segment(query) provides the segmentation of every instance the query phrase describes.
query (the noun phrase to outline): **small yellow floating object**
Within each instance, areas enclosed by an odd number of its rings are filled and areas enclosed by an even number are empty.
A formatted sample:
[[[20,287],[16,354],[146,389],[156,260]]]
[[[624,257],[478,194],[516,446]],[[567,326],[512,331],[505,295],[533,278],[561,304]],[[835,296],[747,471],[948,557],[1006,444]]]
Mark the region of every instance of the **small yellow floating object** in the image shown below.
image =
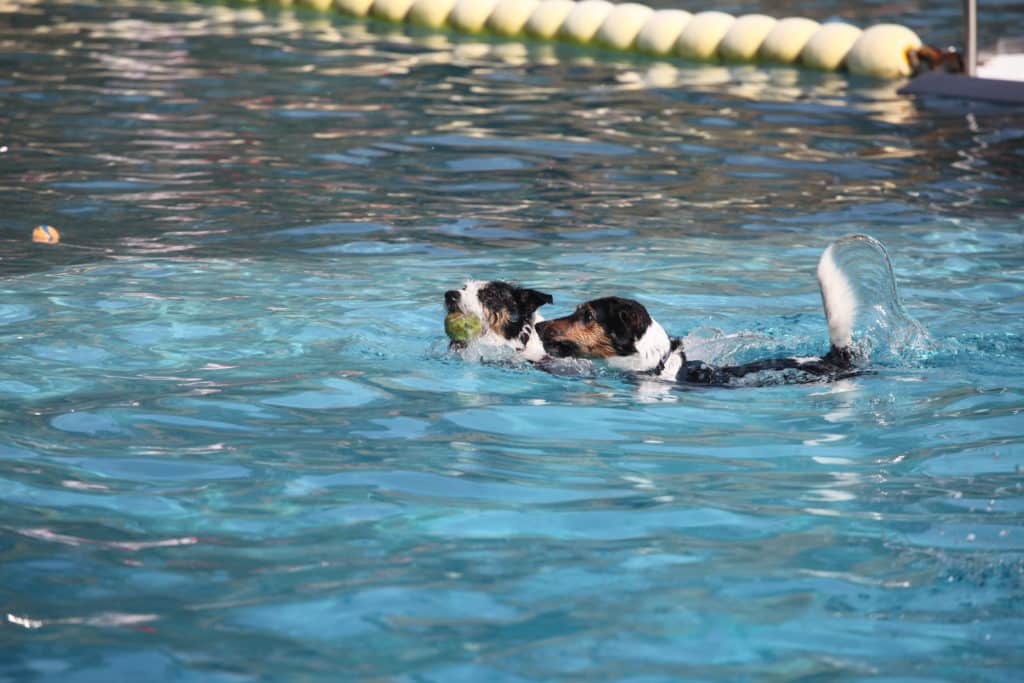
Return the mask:
[[[452,312],[447,315],[444,322],[446,335],[453,341],[464,344],[475,338],[480,336],[482,329],[481,321],[475,316],[466,314],[459,312]]]
[[[34,243],[53,244],[59,243],[60,239],[60,235],[57,229],[51,226],[43,224],[34,228],[32,235],[32,240]]]

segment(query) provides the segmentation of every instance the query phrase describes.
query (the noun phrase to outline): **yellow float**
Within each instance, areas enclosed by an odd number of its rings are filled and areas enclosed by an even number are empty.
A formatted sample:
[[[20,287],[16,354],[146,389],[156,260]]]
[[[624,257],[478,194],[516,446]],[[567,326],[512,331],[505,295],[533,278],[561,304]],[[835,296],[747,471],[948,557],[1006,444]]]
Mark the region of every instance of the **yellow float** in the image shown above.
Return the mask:
[[[415,24],[437,29],[445,28],[466,33],[488,32],[500,36],[555,40],[660,56],[702,61],[757,62],[800,65],[823,70],[847,70],[854,74],[880,78],[899,78],[911,75],[921,40],[911,29],[893,24],[876,25],[865,30],[840,22],[819,23],[802,17],[777,19],[761,14],[735,16],[719,11],[691,13],[680,10],[654,10],[637,2],[615,3],[604,0],[377,0],[300,0],[300,4],[316,9],[334,9],[344,15]],[[295,0],[263,0],[269,5],[290,6]]]

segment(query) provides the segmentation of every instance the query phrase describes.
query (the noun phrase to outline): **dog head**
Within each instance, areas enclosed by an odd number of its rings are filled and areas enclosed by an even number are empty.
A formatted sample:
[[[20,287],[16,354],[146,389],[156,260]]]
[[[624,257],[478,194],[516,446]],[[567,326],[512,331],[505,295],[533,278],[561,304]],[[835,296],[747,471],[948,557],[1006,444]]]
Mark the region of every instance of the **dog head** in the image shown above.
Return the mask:
[[[547,352],[552,356],[603,359],[618,356],[629,356],[638,353],[637,344],[654,322],[645,307],[637,301],[616,297],[607,297],[582,303],[571,315],[538,324],[538,329]]]
[[[609,366],[624,371],[674,375],[685,359],[680,340],[670,338],[660,324],[652,318],[644,306],[635,300],[613,297],[606,297],[581,304],[572,315],[536,324],[546,353],[554,357],[567,357],[605,360]]]
[[[520,338],[526,333],[533,334],[532,324],[542,319],[536,312],[542,305],[554,303],[551,295],[532,289],[524,288],[501,281],[468,281],[461,289],[448,291],[443,294],[447,313],[459,312],[477,317],[482,323],[482,337],[494,336],[509,342],[521,341],[525,347],[527,341]]]

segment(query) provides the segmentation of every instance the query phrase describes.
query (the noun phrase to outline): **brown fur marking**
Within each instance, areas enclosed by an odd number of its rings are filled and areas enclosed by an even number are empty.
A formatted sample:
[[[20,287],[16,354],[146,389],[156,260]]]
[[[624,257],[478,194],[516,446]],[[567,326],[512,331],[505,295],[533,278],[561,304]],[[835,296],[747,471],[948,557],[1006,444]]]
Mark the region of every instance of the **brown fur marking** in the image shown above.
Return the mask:
[[[493,311],[484,306],[484,311],[487,323],[490,329],[497,334],[502,335],[505,327],[510,320],[510,316],[509,312],[505,310]]]
[[[550,321],[547,328],[546,335],[551,335],[551,341],[568,341],[576,345],[581,356],[592,358],[608,358],[616,355],[614,348],[603,327],[595,322],[584,323],[579,318],[581,313],[577,312],[571,316]]]

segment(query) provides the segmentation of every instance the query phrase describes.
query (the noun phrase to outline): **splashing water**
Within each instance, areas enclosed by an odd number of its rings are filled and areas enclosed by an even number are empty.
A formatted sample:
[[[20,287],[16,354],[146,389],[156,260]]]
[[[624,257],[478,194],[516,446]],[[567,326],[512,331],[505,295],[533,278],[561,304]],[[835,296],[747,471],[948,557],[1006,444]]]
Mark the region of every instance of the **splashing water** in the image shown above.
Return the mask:
[[[924,327],[905,310],[898,291],[891,261],[883,244],[870,236],[857,234],[842,237],[831,244],[824,252],[819,267],[819,283],[834,344],[848,343],[865,362],[889,364],[904,364],[910,362],[932,347],[931,339]]]
[[[763,355],[767,353],[785,353],[780,340],[764,333],[752,331],[743,331],[728,333],[716,327],[702,326],[688,332],[683,338],[683,344],[688,361],[702,361],[710,365],[727,365],[741,362],[749,355]]]
[[[919,363],[927,352],[933,351],[936,346],[925,328],[905,310],[899,294],[891,261],[883,244],[869,235],[855,234],[839,238],[825,249],[819,262],[818,277],[831,343],[837,347],[851,347],[860,365],[872,364],[905,367]],[[727,333],[717,327],[703,326],[690,331],[683,339],[688,359],[702,361],[711,365],[729,365],[754,358],[792,356],[795,346],[804,346],[806,341],[793,338],[779,339],[765,333],[749,330]],[[807,380],[802,372],[789,373],[767,370],[731,383],[740,386],[760,386]]]

